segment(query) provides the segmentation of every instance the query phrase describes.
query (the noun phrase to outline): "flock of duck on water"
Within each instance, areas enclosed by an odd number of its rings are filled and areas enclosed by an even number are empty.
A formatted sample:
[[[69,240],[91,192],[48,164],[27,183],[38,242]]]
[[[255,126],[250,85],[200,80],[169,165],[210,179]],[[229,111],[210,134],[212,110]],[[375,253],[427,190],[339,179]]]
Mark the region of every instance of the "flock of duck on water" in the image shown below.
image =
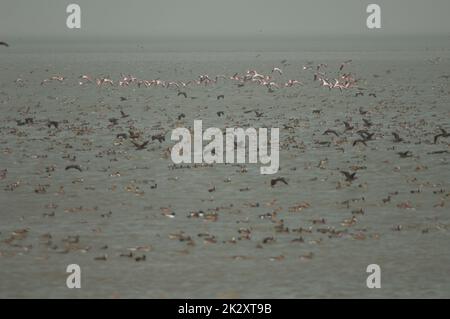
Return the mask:
[[[297,79],[288,79],[282,69],[286,67],[285,61],[281,61],[282,67],[273,67],[269,72],[261,73],[251,68],[242,73],[235,73],[231,76],[202,74],[194,79],[185,82],[180,80],[170,81],[158,79],[146,80],[130,75],[122,75],[118,80],[105,76],[93,76],[84,74],[76,78],[79,86],[89,85],[101,87],[158,87],[176,90],[178,94],[187,97],[184,88],[213,86],[225,82],[234,84],[240,87],[247,85],[255,85],[265,88],[270,92],[284,88],[300,87],[305,84]],[[290,242],[297,243],[307,242],[313,244],[322,242],[322,236],[317,240],[313,233],[327,234],[331,238],[349,237],[360,240],[368,238],[379,238],[379,234],[367,232],[364,228],[353,230],[347,229],[357,223],[360,215],[364,215],[367,204],[356,204],[365,201],[364,197],[348,199],[338,204],[341,207],[352,208],[350,214],[339,225],[346,228],[336,228],[323,217],[310,220],[307,226],[288,228],[281,214],[283,210],[276,198],[264,205],[271,211],[257,217],[274,223],[273,233],[263,238],[256,247],[261,248],[266,244],[276,242],[278,233],[290,233],[294,235]],[[300,68],[309,75],[313,82],[328,90],[337,90],[357,89],[355,96],[364,95],[354,75],[346,70],[352,60],[343,61],[337,68],[332,68],[325,64],[308,63]],[[359,135],[358,139],[352,141],[352,146],[362,145],[366,146],[382,134],[381,128],[369,118],[371,112],[359,107],[359,113],[362,117],[363,124],[359,125],[349,119],[341,122],[345,127],[341,130],[337,128],[327,128],[321,135],[334,135],[340,138],[336,145],[347,142],[347,137],[352,137],[354,132]],[[115,145],[119,145],[127,138],[139,150],[146,149],[152,141],[156,140],[162,143],[165,139],[165,132],[150,136],[151,140],[142,141],[146,134],[132,125],[126,133],[122,131],[117,134]],[[63,244],[58,246],[50,233],[40,236],[44,243],[56,251],[64,253],[78,249],[86,253],[91,247],[80,246],[80,235],[70,235],[63,239]],[[190,211],[187,218],[208,221],[218,221],[219,211],[231,209],[242,210],[233,205]],[[232,239],[225,239],[223,243],[236,243],[241,240],[250,240],[255,233],[250,224],[246,227],[241,227],[241,223],[250,223],[248,218],[235,221],[240,225]],[[137,262],[146,260],[146,255],[141,253],[152,251],[151,245],[141,245],[127,249],[126,253],[121,252],[119,256],[133,259]],[[359,170],[364,170],[364,166],[354,165],[347,171],[339,167],[338,171],[346,180],[339,181],[336,190],[359,179],[357,175]],[[195,245],[195,238],[180,230],[169,234],[169,239],[186,243],[189,247]],[[25,238],[30,230],[20,229],[15,231],[3,242],[11,245]],[[119,120],[131,117],[120,109],[120,118],[109,118],[107,128],[111,130],[120,129]],[[58,83],[65,83],[69,79],[60,75],[55,75],[41,81],[42,86]],[[218,236],[207,232],[201,232],[196,235],[205,243],[219,243]],[[269,186],[272,188],[290,184],[289,178],[279,176],[270,180]],[[288,212],[300,212],[310,207],[311,203],[304,201],[288,208]],[[141,196],[144,192],[137,187],[134,181],[126,186],[126,191]],[[175,218],[175,211],[170,207],[160,207],[161,215],[170,218]],[[439,127],[440,132],[434,136],[434,144],[438,144],[439,139],[450,137],[450,133]],[[283,126],[289,133],[299,126],[298,119],[294,119]],[[408,142],[396,132],[391,132],[395,145]],[[72,170],[85,171],[80,164],[69,164],[64,167],[65,171]],[[413,209],[412,204],[408,201],[397,203],[397,209]],[[380,199],[384,205],[400,192],[396,191],[388,193],[386,198]],[[48,128],[62,129],[58,121],[48,120],[47,124]],[[264,206],[263,201],[246,203],[245,207],[259,208]],[[88,211],[90,208],[80,207],[66,208],[64,212]],[[33,124],[33,117],[17,121],[18,126]],[[411,150],[396,153],[401,158],[414,157]],[[320,160],[316,168],[326,169],[329,159],[325,158]],[[302,260],[312,259],[315,254],[311,251],[298,257]],[[264,114],[258,110],[247,110],[243,113],[254,113],[257,120]],[[11,191],[18,187],[19,181],[6,186],[5,190]],[[290,135],[287,142],[297,147],[301,145]],[[46,193],[46,186],[40,186],[34,190],[38,194]],[[0,171],[0,180],[6,179],[8,172],[6,168]],[[247,259],[253,257],[244,255],[233,255],[232,259]],[[94,260],[108,260],[108,254],[103,253]],[[77,134],[91,134],[92,130],[86,130],[80,128]],[[281,254],[269,259],[281,261],[286,257]],[[331,142],[316,140],[316,144],[330,146]],[[437,150],[427,154],[437,154],[448,153],[448,150]],[[45,207],[52,210],[58,207],[53,201]],[[107,153],[116,154],[115,150],[108,150],[95,156],[100,157]],[[401,231],[404,226],[396,224],[391,230]],[[25,85],[26,81],[20,78],[15,81],[20,86]],[[110,218],[112,211],[101,214],[101,218]],[[55,216],[55,211],[43,214],[44,218]],[[216,191],[216,186],[212,185],[207,190],[208,194]],[[52,166],[48,166],[45,173],[50,173],[56,169]],[[444,207],[445,203],[443,199],[434,207]],[[312,110],[313,114],[320,116],[322,110]],[[438,195],[447,192],[441,189],[433,192]],[[77,156],[63,158],[74,162]],[[159,185],[155,182],[149,189],[157,189]],[[224,110],[217,111],[217,116],[224,116]],[[177,120],[181,120],[187,115],[180,113]],[[240,173],[248,172],[245,167],[240,167]],[[240,192],[249,191],[248,187],[239,189]],[[59,188],[58,195],[64,194],[63,188]],[[121,176],[118,171],[109,176]],[[99,249],[108,250],[108,244]],[[49,136],[55,136],[53,131],[49,131]],[[430,231],[427,226],[422,233]],[[217,99],[224,98],[224,95],[218,95]],[[363,183],[356,187],[367,187]],[[367,95],[376,97],[375,92]],[[180,166],[178,168],[186,168],[191,166]],[[424,168],[417,166],[416,171]],[[115,184],[110,190],[116,190]],[[359,208],[353,210],[353,204]],[[232,181],[228,178],[223,183]],[[16,130],[11,134],[17,134]]]

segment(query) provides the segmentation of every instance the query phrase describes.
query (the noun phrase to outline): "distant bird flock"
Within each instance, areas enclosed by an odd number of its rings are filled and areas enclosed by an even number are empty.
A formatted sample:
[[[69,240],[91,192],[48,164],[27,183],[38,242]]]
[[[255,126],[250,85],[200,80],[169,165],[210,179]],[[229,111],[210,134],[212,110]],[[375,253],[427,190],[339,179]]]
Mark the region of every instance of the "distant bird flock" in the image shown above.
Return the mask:
[[[279,67],[273,67],[269,74],[261,73],[254,69],[249,69],[245,72],[241,74],[237,72],[230,76],[221,74],[213,76],[206,74],[201,74],[195,79],[184,81],[178,80],[144,79],[140,79],[132,75],[123,75],[117,80],[107,77],[95,77],[84,74],[79,76],[78,81],[78,85],[84,85],[95,84],[98,86],[110,86],[127,87],[132,85],[149,88],[152,87],[173,88],[179,91],[178,95],[182,95],[187,98],[186,92],[180,91],[185,88],[199,86],[210,86],[215,85],[221,82],[230,81],[236,84],[240,87],[252,83],[267,88],[269,92],[285,87],[290,88],[296,86],[304,86],[303,82],[296,79],[284,79],[283,70]],[[348,60],[340,64],[334,77],[327,74],[328,65],[323,63],[313,66],[312,63],[302,66],[302,71],[310,71],[312,74],[312,80],[319,83],[323,88],[344,90],[356,87],[357,81],[353,74],[349,73],[342,73],[343,69],[352,61]],[[63,82],[67,79],[59,74],[45,79],[40,83],[43,85],[53,82]],[[23,83],[23,79],[17,79],[16,83]],[[221,96],[217,99],[225,98]]]

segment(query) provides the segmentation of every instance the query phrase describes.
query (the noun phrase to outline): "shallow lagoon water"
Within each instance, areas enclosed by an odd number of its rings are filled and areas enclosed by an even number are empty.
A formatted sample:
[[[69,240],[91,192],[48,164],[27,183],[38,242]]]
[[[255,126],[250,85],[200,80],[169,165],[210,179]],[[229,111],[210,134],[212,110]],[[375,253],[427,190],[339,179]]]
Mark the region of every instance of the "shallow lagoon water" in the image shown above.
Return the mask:
[[[434,145],[433,138],[441,126],[449,130],[449,83],[450,57],[446,48],[341,50],[289,48],[276,50],[203,50],[154,49],[149,44],[117,50],[73,46],[58,50],[23,45],[0,51],[0,102],[2,113],[0,120],[0,169],[7,169],[7,174],[0,182],[0,297],[105,298],[210,298],[419,297],[450,297],[449,265],[449,155],[439,151],[449,151],[449,138],[442,138]],[[280,127],[280,171],[273,176],[259,174],[260,164],[232,165],[218,164],[203,167],[174,169],[167,151],[175,143],[169,140],[171,131],[178,126],[191,127],[195,119],[202,119],[204,127]],[[236,86],[227,80],[214,86],[186,88],[187,98],[178,95],[176,90],[158,88],[78,86],[78,77],[82,74],[119,78],[121,73],[146,79],[189,80],[205,73],[231,75],[253,69],[266,73],[286,59],[282,79],[300,79],[305,86],[268,91],[255,85]],[[347,59],[353,60],[348,68],[357,78],[365,96],[355,96],[357,89],[341,92],[322,88],[302,66],[309,62],[327,63],[330,75]],[[166,142],[152,141],[146,150],[139,151],[127,140],[116,140],[116,134],[128,131],[129,125],[139,129],[145,137],[164,131]],[[82,289],[69,290],[66,286],[66,265],[78,263],[82,270]],[[382,268],[382,289],[366,288],[366,266],[375,263]],[[352,146],[357,130],[364,128],[363,117],[374,123],[368,130],[375,133],[375,139],[364,145]],[[41,80],[55,74],[65,75],[65,82],[40,85]],[[340,171],[356,168],[358,179],[348,184]],[[198,210],[217,215],[217,220],[187,217]],[[270,179],[284,176],[290,185],[270,186]],[[121,256],[133,247],[144,247],[130,258]],[[32,117],[34,124],[18,126],[16,120]],[[340,137],[322,135],[328,127],[339,131]],[[215,235],[216,243],[207,242],[197,234]],[[63,169],[70,164],[81,164],[82,172]],[[392,131],[398,132],[405,141],[393,143]],[[411,150],[413,157],[400,158],[396,152]],[[345,133],[343,121],[351,122],[356,128]],[[59,129],[47,127],[47,120],[59,121]],[[172,239],[181,232],[193,241]],[[243,238],[241,229],[251,229],[250,239]],[[260,215],[274,212],[274,220],[262,219]],[[281,219],[289,231],[276,231]],[[110,126],[110,117],[119,118],[118,125]],[[67,236],[79,236],[79,242],[71,243]],[[351,227],[345,223],[353,216],[357,220]],[[166,210],[175,213],[174,219],[163,215]],[[264,112],[260,119],[248,110]],[[134,258],[144,254],[147,260],[137,262]],[[266,237],[274,237],[274,242],[262,243]],[[120,109],[131,116],[120,118]],[[23,236],[12,232],[27,229]],[[312,232],[294,232],[301,227]],[[324,217],[326,224],[313,223]],[[23,85],[14,82],[18,77],[23,79]],[[301,236],[305,242],[291,242]],[[330,141],[329,147],[318,142]],[[354,214],[361,208],[365,214]],[[107,260],[96,260],[106,254]]]

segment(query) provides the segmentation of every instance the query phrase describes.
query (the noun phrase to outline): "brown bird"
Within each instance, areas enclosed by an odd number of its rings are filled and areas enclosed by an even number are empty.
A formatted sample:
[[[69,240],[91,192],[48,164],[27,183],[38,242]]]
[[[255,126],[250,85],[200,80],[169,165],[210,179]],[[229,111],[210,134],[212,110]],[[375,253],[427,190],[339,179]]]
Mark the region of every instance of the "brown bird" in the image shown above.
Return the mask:
[[[348,122],[345,121],[343,122],[345,126],[345,131],[350,130],[352,130],[354,127]]]
[[[135,139],[139,138],[141,134],[141,133],[137,131],[133,131],[132,129],[129,129],[129,132],[130,138]]]
[[[7,173],[7,169],[4,169],[0,171],[0,180],[2,180],[6,178]]]
[[[53,127],[58,128],[59,123],[56,121],[48,121],[47,125],[50,129],[53,125]]]
[[[279,178],[272,179],[271,182],[271,187],[274,187],[278,182],[282,182],[287,185],[288,185],[288,184],[284,177],[277,177]]]
[[[101,261],[106,261],[108,257],[108,256],[107,254],[103,254],[103,255],[95,257],[94,260]]]
[[[136,263],[137,262],[144,261],[146,260],[146,255],[141,255],[143,256],[139,256],[135,258]]]
[[[141,144],[138,143],[134,141],[131,141],[136,148],[137,150],[141,150],[145,149],[145,148],[149,142],[149,140],[146,141]]]
[[[109,121],[112,125],[117,125],[118,123],[118,119],[116,118],[110,118]]]
[[[164,140],[165,142],[165,138],[164,134],[160,133],[162,134],[154,135],[151,137],[153,142],[153,140],[158,140],[161,144]]]
[[[353,181],[358,178],[354,175],[356,175],[356,172],[351,173],[344,171],[340,171],[344,176],[345,174],[346,180],[346,181],[351,182]]]
[[[392,132],[392,134],[394,137],[394,142],[399,143],[397,142],[402,142],[403,140],[399,135],[398,133],[394,132]]]

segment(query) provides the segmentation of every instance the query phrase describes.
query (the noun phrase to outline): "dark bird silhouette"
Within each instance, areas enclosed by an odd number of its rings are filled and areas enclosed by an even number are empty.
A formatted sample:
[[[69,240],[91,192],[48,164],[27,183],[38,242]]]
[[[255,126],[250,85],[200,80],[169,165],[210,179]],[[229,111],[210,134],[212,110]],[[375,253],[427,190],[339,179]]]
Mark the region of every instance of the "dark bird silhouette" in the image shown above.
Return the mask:
[[[314,74],[313,80],[315,83],[318,79],[319,81],[319,74],[315,73]]]
[[[397,152],[397,154],[401,157],[399,158],[403,158],[412,157],[412,153],[410,151],[406,151],[404,152]]]
[[[123,97],[120,97],[121,102],[122,101],[126,101],[127,99],[128,98],[121,96]]]
[[[364,96],[364,93],[359,91],[360,92],[356,92],[355,95],[355,97],[362,96]]]
[[[53,125],[54,128],[58,128],[59,123],[56,121],[48,121],[47,125],[50,129]]]
[[[384,198],[382,199],[383,203],[386,203],[391,201],[391,196],[390,195],[386,198]]]
[[[219,117],[225,114],[224,113],[223,111],[222,111],[220,111],[216,113],[218,117],[219,115]]]
[[[133,257],[133,254],[130,250],[130,252],[126,254],[124,253],[123,253],[118,256],[122,257],[126,257],[131,258]]]
[[[9,44],[5,42],[1,41],[0,40],[0,45],[7,47],[9,47]]]
[[[186,92],[179,91],[181,92],[178,92],[177,96],[183,95],[186,99],[187,97],[187,96]]]
[[[69,165],[65,167],[65,170],[74,169],[76,169],[81,172],[82,170],[80,166],[81,165],[71,164],[73,165]]]
[[[146,255],[141,255],[143,256],[139,256],[135,258],[135,261],[138,262],[145,261],[146,259]]]
[[[124,118],[129,117],[129,114],[124,113],[121,109],[120,114],[121,112],[121,117]]]
[[[164,140],[165,142],[165,138],[164,134],[157,134],[159,135],[154,135],[151,137],[153,142],[153,140],[158,140],[161,144]]]
[[[428,152],[427,154],[431,155],[436,154],[442,154],[449,153],[449,151],[447,150],[440,150],[438,151]]]
[[[450,137],[450,133],[447,133],[447,131],[441,128],[440,127],[441,133],[439,134],[434,136],[434,144],[436,144],[440,136],[441,137],[445,137],[443,138]]]
[[[288,185],[288,184],[284,177],[277,177],[279,178],[272,179],[271,182],[271,187],[273,187],[279,182],[281,182],[287,185]]]
[[[346,60],[348,61],[344,61],[340,66],[339,71],[342,71],[344,67],[348,64],[352,62],[352,60]]]
[[[351,182],[355,180],[356,178],[357,180],[356,173],[357,172],[350,173],[346,171],[340,171],[340,173],[341,173],[346,177],[346,181]]]
[[[5,179],[7,175],[7,169],[2,169],[4,170],[0,170],[0,180]]]
[[[178,115],[178,120],[182,120],[181,119],[186,117],[187,116],[183,113],[182,113]]]
[[[217,100],[222,99],[224,99],[224,95],[218,95],[217,98]]]
[[[259,112],[256,110],[254,111],[257,118],[260,118],[264,113],[263,112]]]
[[[366,141],[372,140],[375,133],[370,133],[366,130],[359,130],[357,133]]]
[[[343,122],[345,126],[345,131],[351,130],[355,127],[353,126],[348,122],[345,121]]]
[[[134,131],[131,127],[128,132],[129,132],[129,135],[131,139],[136,139],[140,137],[141,135],[142,134],[138,131]]]
[[[368,95],[376,98],[376,94],[374,93],[369,93]]]
[[[328,129],[322,134],[324,135],[333,134],[337,136],[338,138],[339,134],[334,130]]]
[[[394,137],[394,142],[399,143],[397,142],[402,142],[403,140],[399,135],[398,133],[394,132],[392,132],[392,134]]]
[[[118,123],[118,119],[116,118],[110,118],[109,121],[112,125],[117,125]]]
[[[141,150],[145,149],[145,148],[149,142],[149,140],[146,141],[141,144],[138,143],[134,141],[132,141],[133,145],[135,146],[137,150]]]
[[[23,120],[16,120],[16,122],[18,126],[22,126],[28,124],[33,124],[33,119],[31,118],[26,118],[26,119],[22,121]]]

